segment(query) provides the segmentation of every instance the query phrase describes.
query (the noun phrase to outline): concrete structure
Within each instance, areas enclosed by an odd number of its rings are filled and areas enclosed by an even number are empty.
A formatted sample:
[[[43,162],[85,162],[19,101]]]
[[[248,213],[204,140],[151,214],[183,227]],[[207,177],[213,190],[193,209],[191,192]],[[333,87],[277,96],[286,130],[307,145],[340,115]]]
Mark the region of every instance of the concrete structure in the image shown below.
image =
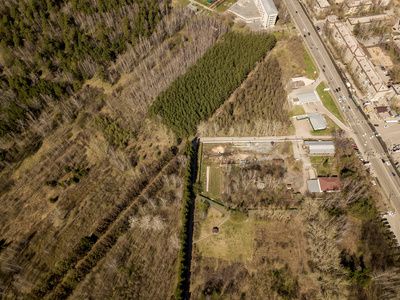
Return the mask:
[[[309,192],[313,193],[320,192],[336,192],[340,191],[340,181],[338,177],[318,177],[317,179],[307,180],[307,184],[308,186]]]
[[[329,10],[330,6],[328,0],[316,0],[315,10],[317,14]]]
[[[383,24],[388,24],[389,21],[390,23],[390,18],[385,14],[381,14],[377,15],[368,16],[360,17],[356,17],[348,18],[346,21],[346,23],[350,30],[353,31],[355,25],[359,23],[362,25],[368,24],[374,22],[381,22],[383,26]]]
[[[295,95],[298,96],[293,99],[293,104],[298,105],[300,105],[315,102],[320,101],[320,100],[316,92],[314,91],[315,92],[302,93]]]
[[[261,15],[261,24],[265,27],[274,26],[278,15],[278,11],[273,1],[271,0],[255,0],[255,3]]]
[[[261,18],[260,14],[254,0],[240,0],[237,2],[229,8],[229,11],[236,15],[238,18],[246,22],[247,23],[251,23],[260,22]]]
[[[327,123],[324,117],[319,113],[318,112],[314,113],[308,114],[309,120],[312,127],[314,131],[316,131],[323,130],[327,128]]]
[[[305,141],[305,145],[309,148],[309,151],[310,155],[322,155],[333,154],[335,153],[335,149],[334,144],[332,141],[324,141],[318,140],[320,141]]]
[[[373,3],[371,0],[350,0],[346,1],[342,7],[342,8],[345,12],[345,14],[354,14],[362,12],[368,10],[372,7]]]
[[[367,100],[378,100],[386,95],[389,90],[375,69],[375,68],[366,55],[360,46],[349,27],[344,22],[336,22],[331,25],[333,32],[332,36],[336,41],[340,49],[343,53],[343,59],[350,67],[351,72],[354,78],[358,81],[360,86],[366,94]]]
[[[375,107],[374,109],[378,116],[383,119],[386,119],[391,117],[391,115],[388,107],[384,106],[378,106],[380,107]]]

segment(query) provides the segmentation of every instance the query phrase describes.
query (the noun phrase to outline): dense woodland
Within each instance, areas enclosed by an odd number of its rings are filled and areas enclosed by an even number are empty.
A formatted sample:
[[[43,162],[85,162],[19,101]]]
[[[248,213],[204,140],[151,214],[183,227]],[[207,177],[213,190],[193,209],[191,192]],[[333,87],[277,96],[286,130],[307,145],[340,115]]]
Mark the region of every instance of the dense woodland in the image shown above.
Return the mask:
[[[228,99],[230,95],[242,82],[253,68],[257,62],[264,58],[267,53],[275,46],[276,40],[275,35],[265,35],[229,33],[223,37],[223,40],[210,50],[198,61],[196,65],[188,69],[187,73],[173,82],[167,90],[159,95],[149,110],[149,116],[153,118],[157,116],[162,117],[162,122],[174,131],[177,136],[184,137],[196,134],[198,123],[207,119]]]
[[[246,81],[243,87],[234,95],[232,100],[226,103],[213,119],[208,122],[203,122],[199,128],[200,135],[209,136],[217,135],[224,136],[264,136],[285,134],[288,130],[290,124],[288,112],[288,104],[286,96],[286,92],[282,83],[282,73],[278,61],[275,56],[271,56],[265,62],[261,63]]]
[[[56,105],[61,99],[67,98],[80,89],[84,80],[91,78],[97,74],[105,80],[115,82],[118,77],[117,71],[108,68],[114,59],[126,50],[127,45],[135,45],[140,37],[150,36],[159,21],[169,11],[169,2],[140,1],[95,0],[91,1],[34,0],[15,3],[11,1],[1,1],[0,8],[2,17],[0,21],[1,73],[1,104],[0,137],[12,132],[17,133],[25,129],[29,119],[37,117],[44,107]]]

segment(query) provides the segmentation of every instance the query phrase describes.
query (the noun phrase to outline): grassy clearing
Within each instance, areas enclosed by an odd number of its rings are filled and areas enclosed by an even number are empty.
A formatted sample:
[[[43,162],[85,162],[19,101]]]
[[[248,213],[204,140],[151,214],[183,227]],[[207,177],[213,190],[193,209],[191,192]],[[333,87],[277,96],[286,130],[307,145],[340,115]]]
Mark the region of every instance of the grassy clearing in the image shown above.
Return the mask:
[[[317,92],[324,106],[342,122],[345,123],[345,122],[340,112],[340,111],[331,95],[330,91],[325,91],[323,90],[327,87],[325,83],[326,82],[321,82],[316,89]]]
[[[284,155],[293,156],[294,154],[293,149],[292,142],[286,141],[281,143],[280,142],[279,153],[279,154]]]
[[[212,198],[217,199],[220,197],[222,182],[222,176],[223,178],[222,172],[219,166],[211,166],[210,170],[209,187],[209,194]]]
[[[325,130],[317,131],[311,131],[311,134],[315,136],[331,136],[335,131],[340,129],[340,127],[330,118],[326,115],[323,115],[325,118],[328,124],[326,129]]]
[[[249,221],[238,224],[228,220],[219,227],[219,233],[197,243],[198,248],[204,257],[211,257],[229,260],[248,260],[252,258],[253,250],[254,225],[250,218]],[[207,218],[202,222],[207,222]]]
[[[187,0],[177,0],[177,2],[185,6],[189,4],[191,2]]]
[[[304,51],[304,59],[306,63],[307,66],[306,71],[306,77],[310,79],[317,79],[319,75],[318,72],[317,68],[316,68],[312,58],[311,57],[306,49]],[[314,71],[317,71],[315,77],[313,77]]]
[[[291,117],[299,115],[302,115],[306,113],[302,105],[293,105],[292,109],[289,113],[290,118]]]
[[[314,156],[310,158],[312,165],[316,170],[318,176],[324,176],[335,175],[338,173],[335,171],[334,164],[334,157],[326,156]]]
[[[219,225],[226,217],[227,216],[216,209],[210,206],[208,209],[206,218],[200,222],[200,230],[198,239],[204,238],[212,233],[212,228]]]
[[[220,12],[224,12],[230,8],[233,4],[237,2],[237,0],[227,0],[225,1],[216,7],[215,10],[216,11],[222,13]]]

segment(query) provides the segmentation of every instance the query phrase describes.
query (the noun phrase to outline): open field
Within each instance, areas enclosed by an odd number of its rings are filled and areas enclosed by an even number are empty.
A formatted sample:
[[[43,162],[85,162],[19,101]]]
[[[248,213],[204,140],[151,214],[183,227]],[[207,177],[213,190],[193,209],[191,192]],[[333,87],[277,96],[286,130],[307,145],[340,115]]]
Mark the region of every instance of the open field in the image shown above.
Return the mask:
[[[248,221],[237,223],[233,222],[229,219],[220,226],[218,234],[213,234],[209,237],[197,243],[196,246],[204,257],[212,257],[227,260],[248,260],[252,258],[253,241],[254,233],[254,225],[251,219]],[[210,207],[209,212],[211,216],[207,216],[203,223],[201,224],[203,236],[203,231],[211,232],[212,227],[209,225],[217,226],[217,222],[221,220],[217,215],[221,216],[221,213]],[[209,217],[212,220],[208,220]]]
[[[289,115],[291,117],[299,115],[307,114],[306,113],[302,105],[293,105],[292,109],[290,110]]]
[[[317,172],[317,176],[330,176],[337,175],[337,171],[335,170],[334,157],[332,156],[311,156],[310,159],[313,167]]]
[[[316,89],[317,92],[324,106],[342,122],[345,123],[343,118],[338,107],[337,106],[332,96],[330,91],[325,91],[323,90],[327,87],[325,82],[321,82]]]

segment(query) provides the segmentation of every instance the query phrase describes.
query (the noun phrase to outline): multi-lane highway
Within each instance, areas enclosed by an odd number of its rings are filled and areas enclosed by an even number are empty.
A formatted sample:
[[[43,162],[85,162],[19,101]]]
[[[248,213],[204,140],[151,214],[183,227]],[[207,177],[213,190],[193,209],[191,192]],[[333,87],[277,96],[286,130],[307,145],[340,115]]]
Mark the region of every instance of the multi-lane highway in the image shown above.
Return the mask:
[[[397,211],[400,211],[400,181],[393,166],[382,162],[382,159],[389,160],[373,129],[359,109],[349,97],[350,94],[345,83],[334,62],[329,55],[322,41],[313,24],[307,16],[301,4],[296,0],[285,0],[288,9],[292,16],[297,28],[300,32],[302,36],[316,63],[321,75],[324,76],[331,90],[339,89],[339,92],[333,94],[340,109],[349,126],[355,133],[354,137],[358,146],[363,154],[365,159],[371,161],[371,166],[382,188]],[[339,102],[340,96],[345,99],[345,103]]]

